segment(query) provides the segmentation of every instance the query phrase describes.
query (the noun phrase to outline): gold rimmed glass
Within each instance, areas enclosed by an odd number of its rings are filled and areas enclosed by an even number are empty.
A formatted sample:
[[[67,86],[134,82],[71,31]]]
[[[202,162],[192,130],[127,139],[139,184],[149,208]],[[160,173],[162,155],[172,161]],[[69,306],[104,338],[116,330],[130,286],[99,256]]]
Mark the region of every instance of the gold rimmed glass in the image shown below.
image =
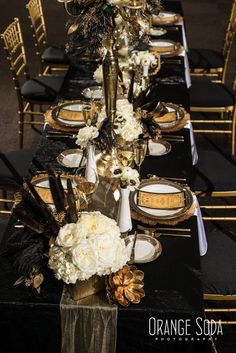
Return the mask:
[[[73,186],[74,186],[76,190],[77,196],[80,201],[82,207],[83,203],[85,207],[81,208],[86,208],[94,193],[97,189],[99,182],[99,178],[97,172],[93,169],[89,176],[86,170],[86,167],[79,167],[76,171],[73,178]]]
[[[126,144],[117,148],[117,157],[119,161],[124,167],[131,166],[134,160],[134,149],[132,144]]]
[[[145,158],[147,151],[147,141],[142,139],[136,139],[133,144],[134,156],[134,160],[137,166],[137,168],[140,174],[140,169],[141,165],[143,162]]]

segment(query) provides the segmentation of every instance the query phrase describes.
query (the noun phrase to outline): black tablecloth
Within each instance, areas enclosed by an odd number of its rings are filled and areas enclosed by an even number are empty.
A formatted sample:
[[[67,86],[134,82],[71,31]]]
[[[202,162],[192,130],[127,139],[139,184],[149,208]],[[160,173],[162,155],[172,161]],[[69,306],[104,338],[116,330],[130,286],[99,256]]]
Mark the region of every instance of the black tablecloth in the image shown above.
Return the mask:
[[[163,254],[155,261],[138,267],[145,272],[145,289],[146,295],[139,305],[132,305],[127,308],[119,307],[118,322],[117,353],[192,352],[207,351],[209,342],[176,341],[159,341],[149,334],[148,329],[149,318],[153,316],[157,319],[190,319],[194,322],[197,317],[203,317],[203,305],[199,258],[198,235],[196,217],[192,217],[178,226],[191,228],[191,238],[164,237],[160,238],[163,248]],[[60,319],[60,310],[59,306],[63,285],[55,279],[49,270],[45,270],[45,281],[40,295],[36,295],[29,289],[23,286],[12,287],[16,276],[7,259],[0,258],[1,267],[0,276],[0,353],[59,353],[61,340]],[[142,166],[141,172],[143,176],[150,173],[165,177],[173,177],[186,178],[189,185],[191,185],[193,174],[189,130],[184,129],[177,133],[184,136],[184,142],[172,142],[172,152],[164,156],[158,157],[147,157]],[[81,87],[87,87],[89,82],[82,82],[84,78],[91,79],[96,63],[91,66],[85,67],[75,61],[67,75],[61,93],[61,99],[79,99]],[[42,163],[49,163],[58,170],[64,170],[55,160],[56,156],[65,149],[74,147],[74,141],[65,139],[56,141],[47,139],[45,131],[38,148],[36,159]],[[181,103],[188,109],[188,93],[185,83],[170,85],[163,84],[157,81],[152,91],[153,97],[168,102]],[[184,70],[183,65],[177,66],[168,64],[163,67],[159,77],[168,77],[171,71],[178,71],[182,79]],[[164,6],[180,13],[181,9],[179,2],[169,2]],[[12,219],[4,238],[2,247],[14,230],[14,219]],[[35,173],[35,167],[31,167],[31,174]],[[176,35],[180,36],[182,32],[180,30]],[[134,221],[134,226],[138,225]]]

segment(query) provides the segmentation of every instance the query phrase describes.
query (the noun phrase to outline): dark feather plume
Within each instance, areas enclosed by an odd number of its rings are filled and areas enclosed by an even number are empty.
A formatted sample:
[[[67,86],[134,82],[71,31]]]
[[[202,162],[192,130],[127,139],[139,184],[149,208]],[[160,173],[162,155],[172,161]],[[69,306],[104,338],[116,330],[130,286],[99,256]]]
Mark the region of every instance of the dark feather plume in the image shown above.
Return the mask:
[[[69,179],[67,179],[67,202],[68,206],[67,211],[67,218],[69,223],[76,223],[78,219],[78,212],[76,206],[76,202],[74,193],[71,180]]]
[[[58,182],[58,180],[55,172],[48,164],[47,169],[49,181],[50,189],[55,207],[57,212],[59,213],[61,212],[65,212],[65,202],[64,189],[62,193],[62,189],[61,186]]]
[[[57,235],[59,231],[59,226],[54,217],[50,209],[47,204],[43,201],[38,193],[35,189],[31,182],[26,178],[25,181],[30,191],[34,197],[39,206],[40,210],[39,212],[40,212],[45,221],[47,225],[47,229],[49,226],[48,233],[55,235]]]

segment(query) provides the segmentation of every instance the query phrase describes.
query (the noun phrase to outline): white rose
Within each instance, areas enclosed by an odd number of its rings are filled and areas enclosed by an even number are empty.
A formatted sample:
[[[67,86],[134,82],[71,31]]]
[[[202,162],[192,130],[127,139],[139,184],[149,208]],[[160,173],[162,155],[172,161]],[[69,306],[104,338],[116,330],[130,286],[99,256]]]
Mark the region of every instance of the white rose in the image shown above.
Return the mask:
[[[82,243],[75,247],[74,247],[71,253],[72,257],[72,261],[75,266],[79,269],[81,273],[80,277],[81,281],[89,278],[96,273],[97,269],[97,257],[95,252],[89,243]]]
[[[114,257],[111,269],[111,272],[115,273],[116,272],[124,266],[130,259],[130,258],[128,255],[124,240],[120,238],[121,239],[118,239],[114,245],[115,247],[115,257]]]
[[[99,133],[97,127],[91,126],[87,126],[85,127],[80,129],[77,136],[76,144],[82,147],[86,147],[89,141],[93,140],[94,138],[98,137]]]
[[[102,65],[100,65],[95,71],[93,77],[95,79],[97,83],[102,83],[103,81],[103,74]]]
[[[86,238],[95,237],[99,234],[102,234],[108,231],[112,232],[119,235],[119,229],[115,221],[115,220],[109,218],[99,212],[92,212],[88,213],[82,213],[79,221],[78,226],[85,235],[86,233]]]
[[[129,259],[127,255],[127,251],[124,242],[120,237],[110,232],[105,233],[107,234],[103,234],[94,238],[93,245],[96,250],[98,262],[98,267],[97,272],[100,276],[103,275],[110,274],[111,272],[115,272],[124,266],[124,265]]]
[[[80,234],[78,233],[77,226],[75,223],[65,224],[62,228],[61,227],[59,233],[56,239],[56,245],[64,247],[71,247],[80,242]]]
[[[127,123],[120,129],[120,133],[121,137],[125,139],[125,140],[129,142],[135,140],[133,139],[137,139],[142,132],[142,128],[140,124],[138,123],[136,119],[132,119],[132,122]]]
[[[117,102],[117,116],[122,116],[127,119],[132,118],[133,116],[133,105],[126,99],[118,99]]]

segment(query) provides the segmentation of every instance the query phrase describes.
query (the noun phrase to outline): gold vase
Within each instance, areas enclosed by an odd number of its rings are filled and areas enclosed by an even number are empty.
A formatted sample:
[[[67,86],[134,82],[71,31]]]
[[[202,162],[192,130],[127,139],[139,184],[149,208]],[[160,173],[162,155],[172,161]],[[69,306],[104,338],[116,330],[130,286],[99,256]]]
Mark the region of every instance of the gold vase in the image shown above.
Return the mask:
[[[104,90],[106,113],[107,117],[113,126],[116,115],[117,87],[118,89],[118,57],[117,53],[114,49],[114,40],[111,38],[109,38],[106,43],[107,52],[102,64],[103,70],[103,74]],[[117,157],[115,146],[110,151],[105,153],[101,153],[97,160],[97,169],[99,175],[105,177],[110,178],[114,177],[113,172],[114,168],[120,168],[120,163]]]
[[[68,290],[73,300],[77,301],[87,297],[95,294],[101,291],[105,288],[105,277],[103,276],[101,277],[97,275],[93,276],[87,280],[81,281],[82,280],[77,280],[76,284],[72,284],[68,285]]]
[[[118,57],[117,53],[114,49],[114,41],[111,37],[107,42],[106,46],[107,52],[102,64],[103,70],[104,93],[105,97],[105,102],[107,118],[113,123],[116,116],[116,104],[117,98],[118,76]]]

